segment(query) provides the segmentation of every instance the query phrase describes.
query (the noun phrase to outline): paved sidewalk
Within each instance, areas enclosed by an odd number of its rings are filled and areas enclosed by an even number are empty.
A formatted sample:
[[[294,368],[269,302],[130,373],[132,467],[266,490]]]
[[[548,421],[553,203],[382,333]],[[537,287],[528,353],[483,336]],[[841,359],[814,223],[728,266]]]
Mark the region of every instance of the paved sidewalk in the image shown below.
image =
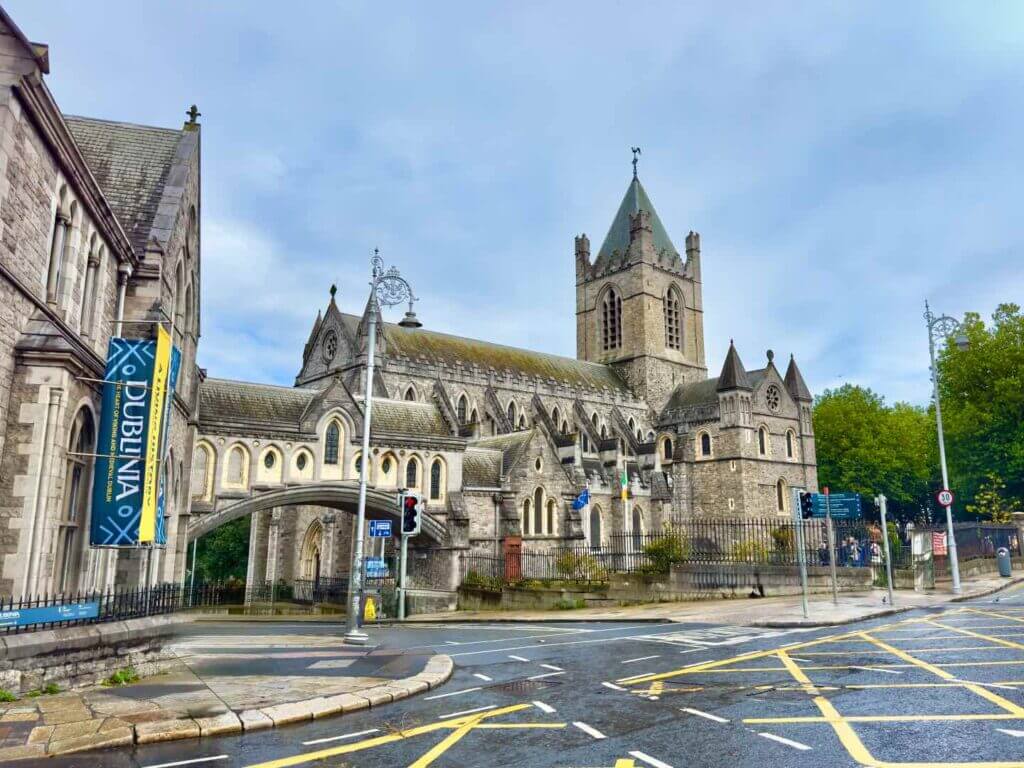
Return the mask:
[[[216,735],[264,728],[378,706],[436,687],[451,676],[453,665],[448,656],[342,645],[340,636],[321,627],[273,629],[203,623],[193,624],[173,646],[183,662],[181,668],[122,687],[100,687],[0,704],[0,761],[71,753],[89,749]]]
[[[458,611],[416,615],[406,620],[413,622],[555,622],[578,621],[725,622],[740,625],[775,627],[822,627],[844,624],[983,596],[1024,581],[1024,575],[1005,578],[993,576],[962,581],[962,595],[956,597],[946,588],[923,593],[899,590],[895,594],[895,606],[888,604],[886,589],[860,593],[840,593],[838,606],[834,605],[829,594],[813,594],[809,600],[809,619],[803,619],[800,596],[752,599],[727,599],[690,602],[668,602],[604,608],[542,611]]]

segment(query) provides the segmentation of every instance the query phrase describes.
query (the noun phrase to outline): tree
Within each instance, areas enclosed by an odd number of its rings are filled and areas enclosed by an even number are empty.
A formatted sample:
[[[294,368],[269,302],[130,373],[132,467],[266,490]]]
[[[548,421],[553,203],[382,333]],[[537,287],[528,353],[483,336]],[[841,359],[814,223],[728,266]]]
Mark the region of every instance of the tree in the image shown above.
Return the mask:
[[[249,546],[250,524],[250,516],[248,515],[223,525],[198,540],[196,559],[196,580],[202,582],[220,582],[235,579],[244,580],[246,576]]]
[[[836,490],[857,492],[869,498],[883,492],[890,500],[890,510],[895,518],[910,519],[920,517],[930,506],[930,487],[937,464],[934,431],[927,411],[904,403],[887,406],[883,397],[863,387],[848,384],[834,390],[827,390],[816,399],[813,418],[817,451],[819,487],[827,485]]]
[[[966,508],[969,513],[989,520],[994,523],[1009,523],[1013,521],[1013,514],[1022,510],[1018,499],[1005,497],[1007,485],[996,473],[989,473],[985,480],[980,486],[972,504],[967,504]]]

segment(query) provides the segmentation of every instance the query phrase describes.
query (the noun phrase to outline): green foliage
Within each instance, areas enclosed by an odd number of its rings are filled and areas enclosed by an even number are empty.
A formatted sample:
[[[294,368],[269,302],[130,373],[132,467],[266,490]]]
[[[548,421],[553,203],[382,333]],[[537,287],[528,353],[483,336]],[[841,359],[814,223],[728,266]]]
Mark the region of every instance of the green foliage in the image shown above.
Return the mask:
[[[884,492],[889,499],[889,509],[894,516],[905,519],[918,517],[923,509],[929,506],[938,464],[934,422],[926,410],[903,403],[887,406],[882,397],[865,388],[848,384],[834,390],[827,390],[816,399],[813,418],[816,441],[819,486],[831,486],[834,490],[857,492],[869,498]]]
[[[962,350],[951,340],[939,354],[939,381],[950,474],[950,486],[959,496],[955,509],[963,503],[978,508],[978,514],[1001,513],[1024,501],[1024,345],[1024,316],[1017,304],[998,305],[988,326],[975,312],[964,316],[963,328],[970,346]],[[1005,487],[994,487],[1002,481]]]
[[[473,570],[469,570],[462,582],[463,586],[481,588],[496,591],[500,591],[503,586],[503,582],[500,578],[484,576]]]
[[[585,582],[603,582],[608,580],[608,573],[595,558],[590,555],[569,551],[561,554],[555,559],[555,569],[559,576],[568,581]]]
[[[974,498],[974,503],[966,505],[967,512],[989,520],[994,523],[1009,523],[1013,521],[1013,514],[1022,510],[1019,498],[1007,498],[1007,484],[995,473],[990,471],[980,486]]]
[[[125,686],[137,682],[140,678],[136,671],[131,667],[127,667],[118,670],[102,682],[102,685],[109,687]]]
[[[771,535],[776,552],[787,553],[793,551],[795,546],[794,537],[794,528],[787,526],[781,526],[771,531]]]
[[[562,599],[558,600],[554,605],[554,610],[568,610],[585,608],[586,604],[585,600],[581,598],[574,599],[576,600]]]
[[[654,574],[668,574],[672,564],[684,561],[689,551],[689,542],[683,534],[678,532],[670,532],[645,546],[643,551],[648,557],[648,562],[642,570]]]
[[[36,698],[45,695],[54,695],[61,692],[60,686],[52,682],[47,684],[40,689],[34,689],[27,692],[25,697],[32,698]]]
[[[767,562],[769,553],[767,546],[760,542],[749,541],[747,542],[738,542],[733,545],[731,549],[731,555],[733,560],[737,562],[760,563]]]
[[[898,562],[902,552],[903,544],[896,525],[893,521],[888,521],[886,526],[889,543],[889,548],[890,556],[894,562]]]
[[[235,579],[244,580],[246,576],[249,546],[250,524],[250,517],[248,515],[225,524],[198,540],[196,560],[196,580],[203,582],[221,582]]]
[[[0,702],[6,703],[18,701],[17,695],[5,689],[0,689]]]

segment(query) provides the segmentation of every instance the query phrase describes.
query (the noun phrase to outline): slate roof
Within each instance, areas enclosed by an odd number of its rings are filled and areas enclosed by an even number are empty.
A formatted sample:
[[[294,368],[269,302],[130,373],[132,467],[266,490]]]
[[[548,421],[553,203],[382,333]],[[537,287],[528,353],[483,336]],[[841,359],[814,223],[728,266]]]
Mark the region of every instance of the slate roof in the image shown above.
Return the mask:
[[[373,402],[371,434],[378,432],[390,432],[425,436],[452,437],[451,432],[435,404],[378,398],[374,398]]]
[[[809,401],[813,400],[812,396],[806,383],[795,361],[795,358],[791,355],[788,367],[785,376],[785,383],[792,397],[796,400],[804,400]]]
[[[646,210],[650,215],[650,222],[654,249],[658,254],[666,253],[678,257],[679,255],[645,190],[638,178],[634,177],[631,181],[607,234],[599,250],[595,264],[609,259],[617,252],[620,256],[626,252],[630,243],[631,216],[636,214],[638,210]]]
[[[750,389],[749,379],[734,344],[731,342],[720,376],[718,378],[717,390],[723,391],[742,388]]]
[[[184,131],[65,115],[65,120],[79,148],[137,253],[141,253],[148,241],[181,136]]]
[[[503,461],[503,453],[498,450],[471,447],[466,449],[463,458],[463,486],[470,487],[494,488],[500,486]]]
[[[507,369],[528,377],[549,378],[577,387],[605,388],[630,394],[628,387],[610,366],[528,350],[422,329],[405,328],[391,323],[384,323],[384,330],[388,357],[406,356],[414,360],[424,356],[433,364],[443,363],[453,365],[459,362],[467,366],[476,364],[485,370],[492,368],[500,373]],[[346,314],[342,317],[354,335],[361,319],[357,316]]]
[[[200,389],[200,421],[239,424],[270,424],[297,427],[306,408],[317,394],[317,390],[252,383],[225,379],[207,378],[202,383]]]
[[[707,403],[718,403],[718,376],[703,381],[679,385],[673,392],[664,410],[680,409]]]
[[[534,429],[530,429],[483,438],[473,443],[473,448],[487,448],[502,452],[502,474],[507,474],[526,448],[534,434]]]

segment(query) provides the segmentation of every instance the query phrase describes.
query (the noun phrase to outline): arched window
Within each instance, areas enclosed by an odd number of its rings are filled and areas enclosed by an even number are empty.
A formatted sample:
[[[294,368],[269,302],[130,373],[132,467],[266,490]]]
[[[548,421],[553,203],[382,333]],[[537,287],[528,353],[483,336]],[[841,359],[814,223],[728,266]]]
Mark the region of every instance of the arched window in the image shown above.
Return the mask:
[[[54,588],[59,592],[74,591],[77,587],[81,550],[79,531],[87,524],[89,506],[88,489],[95,448],[95,433],[91,411],[83,407],[78,413],[72,427],[68,450],[64,489],[63,512],[59,527],[56,556],[55,581]]]
[[[768,432],[766,427],[763,426],[758,429],[758,448],[759,454],[763,456],[767,454]]]
[[[553,498],[549,498],[547,502],[546,513],[546,531],[549,535],[553,535],[555,532],[556,502]]]
[[[96,284],[98,277],[98,271],[101,261],[100,247],[98,243],[97,236],[94,232],[89,239],[86,255],[86,266],[81,296],[81,308],[79,322],[79,326],[83,335],[87,336],[91,334],[93,315],[93,309],[96,299]]]
[[[416,390],[411,384],[407,389],[404,396],[404,401],[417,401]]]
[[[551,422],[558,428],[560,420],[560,413],[557,406],[552,409],[551,414]]]
[[[591,419],[592,423],[595,429],[597,429],[599,425],[599,421],[598,417],[596,413],[593,413]]]
[[[66,206],[68,194],[67,187],[63,185],[59,191],[57,207],[54,218],[54,226],[51,238],[51,250],[48,268],[46,289],[47,301],[53,303],[57,301],[60,284],[64,270],[66,257],[69,247],[72,220],[76,210],[75,202],[71,204],[70,214]]]
[[[602,525],[601,510],[599,506],[593,505],[590,511],[590,546],[593,548],[600,548],[602,544]]]
[[[442,495],[443,463],[441,459],[436,458],[431,465],[430,476],[430,481],[429,496],[430,500],[440,500]]]
[[[622,331],[621,326],[621,298],[615,289],[611,288],[604,295],[602,302],[601,326],[602,330],[602,347],[605,351],[617,349],[621,346]]]
[[[636,431],[636,439],[638,443],[642,443],[643,441],[642,431],[638,428]]]
[[[523,503],[523,509],[521,526],[522,528],[522,534],[525,536],[531,535],[531,525],[530,504],[530,500],[526,499]]]
[[[516,407],[514,401],[510,400],[507,406],[506,414],[510,424],[514,429],[516,422]]]
[[[478,411],[474,408],[470,415],[470,424],[475,425],[478,423]]]
[[[712,456],[712,440],[710,434],[706,432],[701,432],[699,436],[699,455],[703,458],[707,458]]]
[[[526,422],[525,415],[521,414],[519,419],[518,430],[522,430],[526,428]]]
[[[600,435],[602,440],[607,439],[607,430],[606,425],[601,424],[601,428]]]
[[[678,289],[674,285],[669,288],[664,300],[664,314],[666,346],[670,349],[680,350],[682,346],[682,335],[681,312],[682,301]]]
[[[534,521],[533,530],[535,535],[541,535],[547,533],[544,524],[544,492],[542,488],[538,487],[534,493],[533,509],[534,513]]]
[[[324,454],[324,464],[336,465],[339,463],[340,443],[340,427],[336,421],[331,421],[328,426],[325,433]]]
[[[590,447],[588,438],[586,432],[581,432],[581,436],[582,450],[585,453],[590,452]]]
[[[211,471],[213,464],[213,451],[209,445],[201,442],[197,444],[193,457],[191,481],[191,495],[193,500],[208,500],[211,487]]]
[[[283,478],[283,463],[280,452],[276,447],[268,446],[261,455],[256,468],[257,479],[262,482],[280,482]]]
[[[406,473],[405,484],[407,488],[414,489],[419,487],[419,460],[414,456],[409,458],[406,467]]]
[[[356,477],[360,477],[362,472],[362,458],[361,454],[356,454],[353,459],[353,475]]]
[[[467,420],[468,402],[466,397],[464,394],[459,397],[457,405],[457,418],[460,424],[465,424]]]
[[[776,499],[777,511],[783,514],[786,510],[786,505],[787,489],[785,480],[780,478],[776,484]]]
[[[634,507],[632,511],[632,535],[634,551],[641,551],[643,547],[644,527],[643,514],[640,507]]]
[[[313,464],[312,455],[304,449],[300,449],[295,455],[293,459],[293,466],[291,476],[302,479],[312,479],[313,475]]]
[[[398,481],[398,461],[395,455],[389,452],[383,455],[380,460],[379,468],[379,472],[376,483],[378,486],[389,487],[397,487]]]
[[[674,450],[672,439],[667,437],[663,439],[662,446],[662,456],[664,461],[669,461],[673,460]]]
[[[791,459],[795,458],[795,437],[792,430],[788,430],[786,434],[786,450],[787,458]]]
[[[561,426],[561,430],[562,434],[568,434],[569,432],[569,425],[567,420],[563,420]]]
[[[237,487],[244,487],[246,483],[248,470],[248,455],[246,449],[239,445],[235,445],[228,451],[228,456],[226,469],[225,484]]]

